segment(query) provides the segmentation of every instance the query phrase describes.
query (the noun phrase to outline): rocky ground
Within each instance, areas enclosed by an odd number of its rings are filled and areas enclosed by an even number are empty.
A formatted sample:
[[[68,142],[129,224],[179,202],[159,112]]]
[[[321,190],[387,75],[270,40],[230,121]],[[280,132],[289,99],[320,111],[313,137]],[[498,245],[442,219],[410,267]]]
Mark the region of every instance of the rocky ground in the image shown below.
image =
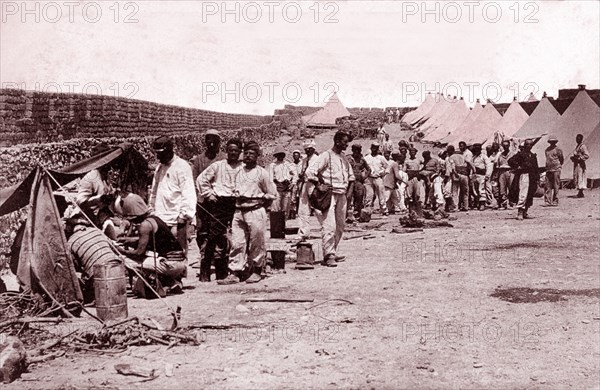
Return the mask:
[[[376,237],[368,240],[361,238],[343,240],[339,249],[348,259],[336,268],[319,267],[308,271],[293,270],[293,264],[287,264],[287,274],[272,276],[255,285],[218,286],[215,282],[200,284],[194,277],[197,270],[190,267],[185,294],[166,298],[168,305],[182,307],[182,326],[201,323],[245,325],[226,330],[197,331],[203,342],[198,346],[166,346],[134,347],[117,354],[76,353],[30,367],[30,373],[4,389],[153,388],[415,388],[600,388],[600,271],[598,259],[600,232],[600,196],[597,190],[587,192],[585,200],[574,198],[575,190],[563,190],[560,195],[560,208],[543,208],[541,199],[536,199],[529,220],[515,221],[516,210],[457,213],[452,228],[426,229],[418,233],[398,234],[390,232],[399,218],[375,216],[370,226],[352,226],[344,236],[348,238],[360,234],[360,228]],[[170,324],[169,312],[157,301],[129,299],[129,315],[150,316],[164,324]],[[119,362],[156,370],[161,375],[151,381],[117,374],[113,366]],[[312,298],[312,303],[246,303],[248,297],[289,298]],[[331,133],[318,137],[320,151],[331,144]],[[63,333],[78,325],[73,323],[62,328]],[[318,224],[313,220],[314,233],[318,235]]]

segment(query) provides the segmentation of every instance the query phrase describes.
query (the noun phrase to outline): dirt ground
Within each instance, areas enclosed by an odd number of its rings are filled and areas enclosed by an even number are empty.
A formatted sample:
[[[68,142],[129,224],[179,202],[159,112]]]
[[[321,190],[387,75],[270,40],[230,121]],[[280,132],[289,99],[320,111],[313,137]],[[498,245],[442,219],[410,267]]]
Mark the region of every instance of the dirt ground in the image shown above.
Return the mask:
[[[5,389],[137,388],[141,389],[188,388],[259,389],[281,388],[600,388],[600,270],[598,258],[600,238],[600,193],[596,190],[587,192],[585,200],[574,198],[575,190],[563,190],[558,208],[543,208],[541,199],[536,199],[528,221],[515,221],[516,210],[457,213],[453,228],[427,229],[421,233],[391,234],[392,226],[398,224],[397,216],[377,217],[372,222],[386,222],[380,229],[368,229],[376,238],[342,240],[340,250],[348,259],[336,268],[317,267],[313,270],[299,271],[287,263],[287,274],[270,277],[255,285],[218,286],[215,282],[200,284],[194,276],[198,270],[190,268],[184,295],[167,297],[168,305],[182,306],[182,326],[198,323],[245,324],[253,327],[203,332],[199,347],[132,347],[120,354],[79,353],[29,367],[31,371]],[[157,301],[129,299],[129,315],[150,316],[163,324],[170,324],[169,312]],[[117,374],[113,366],[121,362],[157,370],[162,375],[151,381]],[[247,297],[314,298],[314,303],[244,303]],[[318,137],[319,151],[331,145],[331,133]],[[165,376],[165,366],[173,365],[173,376]],[[314,234],[318,234],[318,223],[313,219]],[[348,230],[346,237],[359,234]]]

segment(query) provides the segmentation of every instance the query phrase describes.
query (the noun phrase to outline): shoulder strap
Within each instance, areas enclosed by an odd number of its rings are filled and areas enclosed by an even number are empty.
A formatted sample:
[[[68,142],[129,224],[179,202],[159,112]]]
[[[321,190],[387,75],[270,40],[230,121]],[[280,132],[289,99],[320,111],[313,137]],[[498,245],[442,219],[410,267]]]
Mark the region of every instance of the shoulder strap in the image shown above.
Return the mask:
[[[331,152],[329,152],[329,161],[330,177],[330,184],[332,187],[332,181],[333,177],[332,176],[332,165]]]

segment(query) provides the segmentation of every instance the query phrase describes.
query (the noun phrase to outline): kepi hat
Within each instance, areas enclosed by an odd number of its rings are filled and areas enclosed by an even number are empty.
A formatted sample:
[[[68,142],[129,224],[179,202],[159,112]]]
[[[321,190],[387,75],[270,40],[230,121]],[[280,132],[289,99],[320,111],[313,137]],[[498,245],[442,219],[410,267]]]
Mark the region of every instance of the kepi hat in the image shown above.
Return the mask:
[[[283,146],[277,146],[274,151],[273,154],[275,156],[279,154],[283,154],[285,157],[286,153],[286,152]]]
[[[304,149],[311,148],[316,149],[316,144],[314,140],[315,139],[306,139],[303,143],[303,147]]]

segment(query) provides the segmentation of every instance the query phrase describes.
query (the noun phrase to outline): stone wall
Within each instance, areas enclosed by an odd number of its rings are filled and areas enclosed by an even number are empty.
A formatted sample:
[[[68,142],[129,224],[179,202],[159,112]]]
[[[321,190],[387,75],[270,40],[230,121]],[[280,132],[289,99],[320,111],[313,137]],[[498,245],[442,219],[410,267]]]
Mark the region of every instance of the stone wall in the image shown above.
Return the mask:
[[[181,134],[215,128],[220,130],[237,129],[244,127],[254,127],[273,122],[274,116],[265,116],[223,113],[197,109],[186,108],[149,102],[109,96],[39,92],[9,89],[0,89],[0,146],[9,146],[18,144],[60,141],[77,138],[107,138],[111,137],[124,138],[140,136],[154,136],[162,134]]]

